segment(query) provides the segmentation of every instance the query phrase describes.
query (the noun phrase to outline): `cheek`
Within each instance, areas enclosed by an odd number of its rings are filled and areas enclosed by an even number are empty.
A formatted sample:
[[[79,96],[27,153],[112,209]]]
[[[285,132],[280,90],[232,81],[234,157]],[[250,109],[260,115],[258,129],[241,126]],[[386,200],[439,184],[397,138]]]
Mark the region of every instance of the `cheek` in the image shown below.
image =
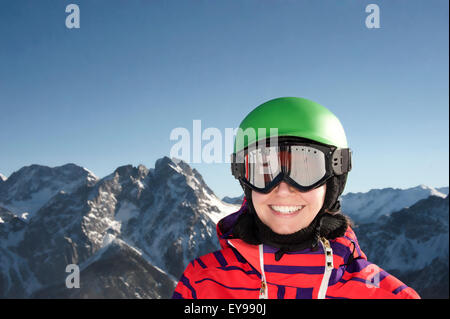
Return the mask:
[[[314,189],[314,190],[304,194],[304,196],[307,201],[315,206],[322,206],[324,202],[326,191],[326,187],[320,187],[316,189]]]
[[[253,204],[255,207],[256,209],[256,206],[264,205],[265,203],[268,199],[270,197],[269,194],[257,193],[259,192],[252,191],[252,200]]]
[[[267,215],[267,206],[269,202],[270,196],[269,194],[257,193],[259,192],[252,191],[252,202],[257,214],[260,218],[261,219],[263,220],[267,219],[263,216]]]

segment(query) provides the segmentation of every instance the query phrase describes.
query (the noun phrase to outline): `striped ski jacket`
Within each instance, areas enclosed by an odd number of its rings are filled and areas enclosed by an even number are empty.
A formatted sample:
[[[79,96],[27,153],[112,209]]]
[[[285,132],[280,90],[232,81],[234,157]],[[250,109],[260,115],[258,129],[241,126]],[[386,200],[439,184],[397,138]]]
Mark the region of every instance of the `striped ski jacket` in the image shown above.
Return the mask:
[[[264,245],[251,245],[231,235],[233,225],[245,208],[245,201],[240,210],[224,218],[217,225],[217,232],[222,249],[198,258],[190,262],[180,279],[173,294],[173,298],[198,299],[251,299],[255,298],[304,299],[419,299],[419,295],[411,288],[373,263],[369,262],[360,247],[353,231],[349,226],[344,236],[331,240],[321,239],[319,247],[315,252],[310,249],[285,253],[279,261],[274,260],[277,249]]]

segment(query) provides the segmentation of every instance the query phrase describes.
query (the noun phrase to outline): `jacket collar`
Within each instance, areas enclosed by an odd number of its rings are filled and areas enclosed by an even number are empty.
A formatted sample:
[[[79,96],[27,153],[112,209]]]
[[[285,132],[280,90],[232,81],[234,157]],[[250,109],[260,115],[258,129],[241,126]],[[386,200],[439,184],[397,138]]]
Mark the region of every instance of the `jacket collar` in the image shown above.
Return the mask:
[[[289,273],[289,268],[293,272],[304,270],[308,272],[307,266],[316,266],[321,267],[325,265],[324,256],[324,251],[321,245],[315,252],[310,249],[307,249],[295,252],[288,252],[277,262],[275,258],[275,254],[279,249],[272,247],[263,244],[264,262],[265,271],[274,272],[277,270],[284,272]],[[227,244],[237,250],[247,261],[254,268],[261,273],[259,247],[258,245],[252,245],[245,242],[240,239],[228,239]],[[324,270],[316,269],[317,272],[322,273]],[[311,273],[315,269],[309,269]]]

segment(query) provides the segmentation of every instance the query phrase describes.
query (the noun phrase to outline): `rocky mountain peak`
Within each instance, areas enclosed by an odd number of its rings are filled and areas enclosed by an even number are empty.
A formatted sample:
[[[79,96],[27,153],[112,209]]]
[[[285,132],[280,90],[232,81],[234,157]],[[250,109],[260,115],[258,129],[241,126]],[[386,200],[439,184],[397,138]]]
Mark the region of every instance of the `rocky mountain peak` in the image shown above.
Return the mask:
[[[135,167],[131,165],[126,165],[118,167],[114,172],[115,175],[118,175],[121,180],[131,179],[134,180],[142,180],[148,175],[149,171],[144,165],[141,164],[137,166],[139,167]]]
[[[35,164],[23,167],[14,173],[5,181],[0,184],[0,203],[14,213],[19,216],[25,213],[31,217],[34,213],[54,196],[60,193],[71,193],[84,186],[93,186],[99,179],[92,173],[86,169],[73,163],[69,163],[58,167],[51,167]]]

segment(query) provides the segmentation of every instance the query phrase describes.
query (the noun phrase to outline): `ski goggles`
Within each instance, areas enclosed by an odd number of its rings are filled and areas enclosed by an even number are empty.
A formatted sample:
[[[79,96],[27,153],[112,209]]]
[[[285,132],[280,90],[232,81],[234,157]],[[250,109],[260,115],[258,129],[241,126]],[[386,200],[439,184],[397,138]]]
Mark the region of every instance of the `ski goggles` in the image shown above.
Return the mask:
[[[231,164],[232,174],[243,183],[254,190],[263,193],[268,193],[282,181],[284,181],[302,192],[307,192],[324,184],[330,177],[347,173],[351,170],[351,150],[348,148],[338,148],[331,146],[301,142],[278,142],[278,145],[272,146],[268,145],[253,147],[249,147],[240,152],[232,154]]]

